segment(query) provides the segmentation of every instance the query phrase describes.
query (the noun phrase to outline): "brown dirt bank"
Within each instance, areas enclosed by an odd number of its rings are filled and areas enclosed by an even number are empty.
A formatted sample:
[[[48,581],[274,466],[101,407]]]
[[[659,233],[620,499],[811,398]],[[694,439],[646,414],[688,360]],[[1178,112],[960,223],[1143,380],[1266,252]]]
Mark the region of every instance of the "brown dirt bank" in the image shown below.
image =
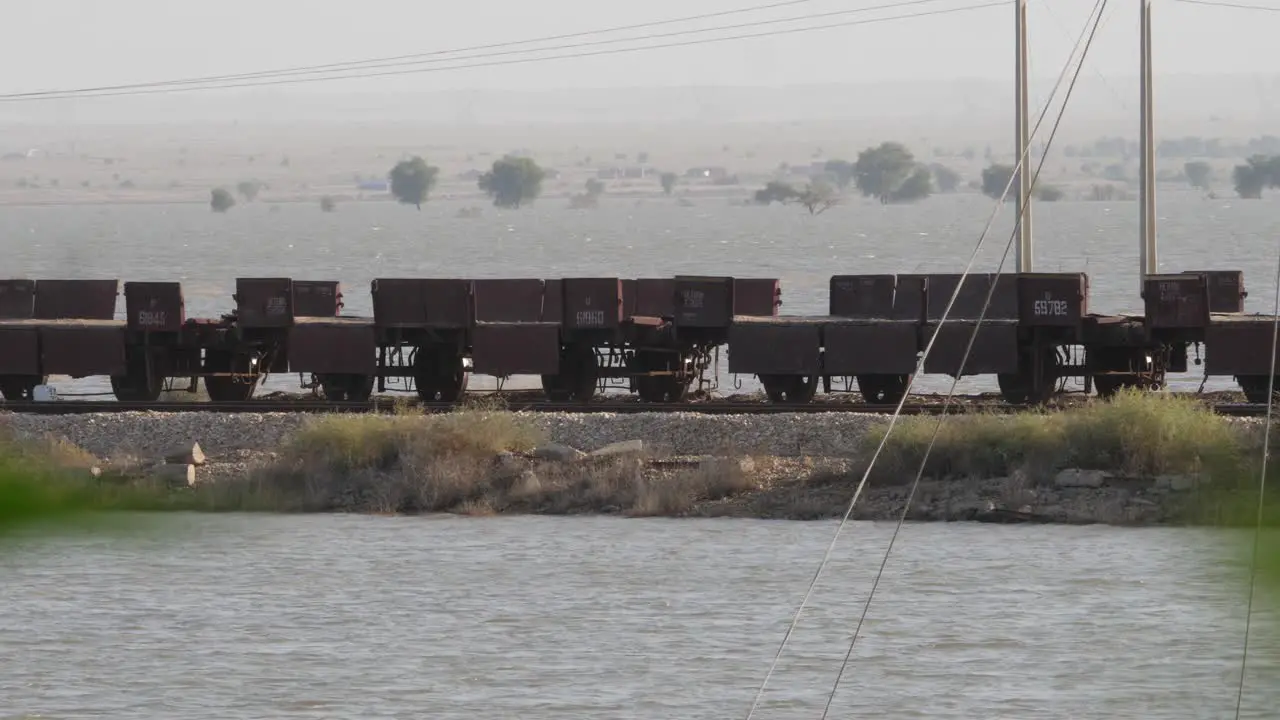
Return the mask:
[[[487,462],[455,458],[406,471],[396,467],[332,474],[281,462],[279,456],[252,458],[194,493],[214,509],[261,509],[294,512],[363,512],[385,514],[451,513],[469,515],[524,514],[562,515],[601,514],[635,517],[727,517],[791,520],[818,520],[842,517],[866,466],[849,458],[719,457],[649,457],[623,448],[615,455],[560,459],[513,453],[496,454]],[[957,521],[1137,525],[1236,523],[1246,493],[1219,494],[1192,476],[1133,478],[1103,472],[1071,469],[1038,481],[1021,472],[1001,478],[947,477],[922,479],[906,519],[913,521]],[[880,478],[870,480],[851,517],[856,520],[890,521],[900,518],[910,490],[910,478]]]
[[[210,463],[198,468],[157,467],[158,449],[147,450],[149,461],[101,450],[122,437],[118,421],[59,426],[67,440],[51,445],[63,467],[102,467],[94,482],[155,489],[150,507],[215,511],[243,511],[497,514],[512,513],[815,519],[841,516],[885,431],[884,418],[646,417],[589,418],[568,418],[556,424],[541,416],[477,409],[444,415],[345,415],[293,418],[287,431],[265,416],[250,427],[235,422],[223,429],[257,440],[249,447],[210,442]],[[906,516],[912,520],[1139,524],[1251,522],[1258,478],[1260,425],[1219,417],[1194,400],[1134,394],[1055,413],[957,416],[902,418],[885,446],[853,518],[895,520],[903,511],[912,479],[923,466],[923,480]],[[156,417],[133,429],[155,439],[161,426],[199,420]],[[49,434],[55,426],[18,422],[9,429],[29,437],[38,428]],[[195,439],[221,425],[183,427],[182,436]],[[568,436],[582,439],[588,454],[564,444]],[[787,454],[779,449],[814,447]]]

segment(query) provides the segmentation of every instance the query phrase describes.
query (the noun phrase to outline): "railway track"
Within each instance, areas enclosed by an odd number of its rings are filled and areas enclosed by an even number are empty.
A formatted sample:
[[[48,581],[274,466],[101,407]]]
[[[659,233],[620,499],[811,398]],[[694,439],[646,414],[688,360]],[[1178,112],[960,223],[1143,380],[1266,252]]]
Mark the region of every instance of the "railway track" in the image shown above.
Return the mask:
[[[443,413],[470,407],[465,403],[406,403],[382,398],[366,402],[337,402],[317,400],[262,400],[238,402],[133,402],[109,401],[0,402],[0,412],[60,415],[136,412],[190,413],[197,412],[240,413],[344,413],[395,412],[400,409],[410,408],[430,413]],[[891,414],[896,406],[847,403],[774,404],[739,402],[709,402],[670,404],[626,402],[560,403],[524,401],[491,406],[506,411],[577,413],[612,413],[621,414],[682,412],[715,415],[763,415],[792,413],[809,414],[836,413]],[[1031,406],[1000,403],[978,403],[971,400],[950,405],[946,414],[1011,413],[1032,410]],[[1259,417],[1265,415],[1267,405],[1244,403],[1211,403],[1216,414],[1237,417]],[[941,415],[945,405],[934,402],[906,404],[903,409],[903,415]]]

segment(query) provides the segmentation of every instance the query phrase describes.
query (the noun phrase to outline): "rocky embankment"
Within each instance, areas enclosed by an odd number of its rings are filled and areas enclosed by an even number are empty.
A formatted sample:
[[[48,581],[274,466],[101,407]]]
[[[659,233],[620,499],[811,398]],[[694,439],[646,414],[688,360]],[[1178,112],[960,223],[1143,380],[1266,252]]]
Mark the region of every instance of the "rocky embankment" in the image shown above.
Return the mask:
[[[537,427],[546,444],[532,452],[500,453],[484,483],[501,491],[501,502],[487,500],[484,508],[496,512],[593,512],[658,515],[815,519],[841,516],[864,471],[868,433],[883,425],[885,417],[853,414],[792,414],[724,416],[693,414],[529,414],[517,414],[521,422]],[[1207,503],[1197,476],[1130,477],[1098,470],[1057,469],[1032,478],[1019,470],[1005,477],[930,477],[922,481],[907,516],[911,520],[1147,524],[1185,521],[1188,509]],[[62,438],[110,466],[149,466],[186,453],[196,442],[207,458],[194,472],[197,483],[214,484],[239,481],[280,464],[279,453],[287,442],[316,418],[304,414],[116,413],[91,415],[0,415],[0,426],[22,438]],[[896,519],[903,509],[914,472],[874,476],[852,517],[858,519]],[[624,501],[603,500],[596,506],[566,502],[565,493],[583,494],[584,476],[610,475],[611,493]],[[634,487],[629,495],[616,492],[620,482]],[[664,493],[681,495],[681,501],[658,497]],[[350,509],[367,509],[365,504],[352,500]],[[188,475],[172,471],[169,476],[183,481]]]

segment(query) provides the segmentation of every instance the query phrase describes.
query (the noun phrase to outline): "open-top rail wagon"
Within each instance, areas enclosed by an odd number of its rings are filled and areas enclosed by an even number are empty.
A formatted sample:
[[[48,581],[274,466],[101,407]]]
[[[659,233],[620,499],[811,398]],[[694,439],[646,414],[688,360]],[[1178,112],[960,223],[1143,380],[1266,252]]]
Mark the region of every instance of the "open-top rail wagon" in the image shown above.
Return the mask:
[[[694,389],[714,390],[718,352],[727,346],[730,373],[756,375],[771,402],[811,402],[818,393],[858,392],[871,405],[900,402],[925,349],[932,344],[922,372],[955,377],[994,374],[1004,400],[1017,404],[1045,402],[1072,377],[1106,397],[1124,387],[1163,388],[1166,373],[1188,371],[1190,352],[1207,376],[1233,376],[1251,402],[1265,402],[1272,342],[1273,317],[1244,314],[1244,282],[1239,271],[1197,271],[1146,277],[1141,315],[1100,315],[1089,312],[1089,278],[1083,273],[838,275],[830,279],[827,315],[780,316],[781,292],[777,279],[720,277],[511,279],[381,278],[370,283],[372,317],[346,316],[339,282],[267,278],[237,278],[232,311],[216,318],[187,318],[181,284],[174,282],[125,282],[123,319],[116,314],[119,280],[0,280],[0,392],[6,400],[28,400],[50,375],[107,376],[118,399],[154,402],[165,388],[194,390],[202,380],[212,402],[248,400],[267,374],[294,373],[331,400],[367,400],[375,390],[410,389],[426,401],[455,401],[466,395],[473,372],[504,380],[514,375],[537,375],[549,400],[588,402],[600,389],[625,388],[649,403],[679,403]]]

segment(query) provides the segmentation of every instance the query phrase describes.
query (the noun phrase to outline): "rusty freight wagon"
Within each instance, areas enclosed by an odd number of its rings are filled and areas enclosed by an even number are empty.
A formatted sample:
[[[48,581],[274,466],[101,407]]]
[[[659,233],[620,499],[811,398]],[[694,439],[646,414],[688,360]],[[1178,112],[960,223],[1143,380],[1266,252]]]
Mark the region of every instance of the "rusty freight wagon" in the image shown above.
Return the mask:
[[[611,382],[622,381],[643,400],[651,402],[680,402],[696,380],[704,381],[707,370],[713,367],[716,349],[725,343],[735,313],[773,315],[781,301],[777,279],[677,276],[673,278],[620,279],[616,278],[570,278],[549,282],[561,309],[559,371],[542,376],[544,390],[551,400],[588,400],[600,386],[608,387]]]
[[[587,402],[602,388],[625,387],[647,402],[680,403],[694,386],[709,390],[720,346],[729,346],[729,372],[756,374],[773,402],[810,402],[820,387],[827,393],[857,392],[871,405],[901,401],[924,349],[933,344],[922,372],[947,376],[994,375],[1004,399],[1014,404],[1044,402],[1070,377],[1107,396],[1125,387],[1163,388],[1166,374],[1204,363],[1204,376],[1233,376],[1251,402],[1265,402],[1267,385],[1280,368],[1269,367],[1274,318],[1244,313],[1245,286],[1240,271],[1212,270],[1153,275],[1144,278],[1141,315],[1100,315],[1089,312],[1089,279],[1084,273],[968,274],[877,274],[832,276],[826,316],[778,316],[781,292],[777,279],[723,277],[511,279],[385,278],[371,283],[372,317],[344,316],[340,283],[282,278],[237,278],[231,311],[216,318],[188,318],[179,282],[125,282],[124,319],[116,318],[118,280],[0,280],[0,394],[8,401],[29,400],[50,375],[107,377],[118,400],[152,401],[182,378],[193,391],[201,377],[213,402],[247,400],[269,373],[296,372],[331,400],[364,400],[398,380],[425,400],[456,401],[466,393],[472,372],[503,379],[516,375],[539,376],[548,399]]]

